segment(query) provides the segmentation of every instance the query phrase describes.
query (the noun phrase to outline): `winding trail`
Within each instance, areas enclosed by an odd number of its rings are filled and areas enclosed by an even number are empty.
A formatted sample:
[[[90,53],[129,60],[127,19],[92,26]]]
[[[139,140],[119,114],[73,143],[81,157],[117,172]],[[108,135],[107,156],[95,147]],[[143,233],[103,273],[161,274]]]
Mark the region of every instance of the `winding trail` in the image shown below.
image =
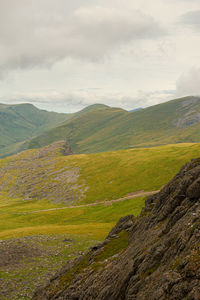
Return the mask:
[[[92,203],[87,204],[62,207],[48,209],[33,211],[21,213],[17,213],[21,215],[37,213],[51,211],[67,209],[72,208],[81,208],[95,206],[100,205],[98,204],[110,205],[113,203],[120,202],[129,199],[135,199],[133,198],[148,196],[158,193],[161,190],[151,191],[146,191],[146,192],[142,190],[143,191],[139,191],[131,193],[126,196],[121,198],[115,199],[108,201],[103,201]]]

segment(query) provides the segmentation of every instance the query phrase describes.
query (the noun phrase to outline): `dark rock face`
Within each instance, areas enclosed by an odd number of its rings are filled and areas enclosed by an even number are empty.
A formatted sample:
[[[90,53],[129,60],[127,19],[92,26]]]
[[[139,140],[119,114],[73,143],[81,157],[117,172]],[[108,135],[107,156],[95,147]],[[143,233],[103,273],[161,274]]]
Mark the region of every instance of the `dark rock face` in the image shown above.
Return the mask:
[[[111,231],[104,242],[91,248],[87,254],[74,261],[69,262],[61,271],[56,274],[46,286],[37,290],[34,295],[33,300],[45,299],[94,300],[163,300],[177,300],[181,299],[200,300],[200,159],[194,159],[183,167],[177,175],[157,194],[147,198],[145,207],[139,217],[128,216],[121,219]]]

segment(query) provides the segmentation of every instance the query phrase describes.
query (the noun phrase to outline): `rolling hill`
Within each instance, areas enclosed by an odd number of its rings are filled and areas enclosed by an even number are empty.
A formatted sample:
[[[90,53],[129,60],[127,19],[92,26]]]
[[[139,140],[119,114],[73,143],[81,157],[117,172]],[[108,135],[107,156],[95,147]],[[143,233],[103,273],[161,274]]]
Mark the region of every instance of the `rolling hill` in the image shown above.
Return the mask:
[[[106,106],[99,104],[93,105],[86,108],[76,113],[66,114],[45,111],[37,108],[31,104],[24,104],[10,105],[0,104],[0,157],[10,155],[18,152],[24,149],[23,145],[25,141],[30,139],[56,126],[64,121],[69,120],[84,113],[95,110],[96,111],[100,110]]]
[[[24,104],[10,105],[0,104],[0,155],[7,154],[9,147],[12,154],[16,143],[24,142],[23,141],[37,135],[46,130],[57,125],[63,121],[67,119],[68,115],[53,112],[49,112],[42,110],[38,109],[34,106],[30,104]]]
[[[28,150],[0,160],[0,274],[1,280],[0,299],[31,299],[35,287],[48,279],[67,261],[80,255],[90,246],[98,241],[102,241],[121,216],[132,213],[135,217],[140,213],[145,201],[145,192],[158,190],[172,178],[183,164],[191,159],[200,155],[200,144],[179,144],[148,148],[140,148],[93,154],[70,155],[70,150],[63,140],[40,149]]]
[[[187,97],[178,99],[137,111],[133,112],[129,112],[118,108],[104,107],[98,110],[87,110],[58,126],[53,128],[30,140],[23,145],[23,149],[36,148],[50,144],[53,142],[63,139],[69,143],[74,153],[91,153],[108,151],[113,150],[126,149],[134,147],[149,147],[173,143],[200,142],[200,98],[196,97]]]
[[[182,164],[194,157],[200,156],[200,144],[182,144],[148,148],[141,148],[94,154],[71,155],[70,148],[62,141],[60,141],[40,149],[34,150],[28,150],[10,157],[0,160],[0,205],[3,210],[22,213],[59,207],[67,207],[91,204],[98,203],[96,204],[108,203],[112,200],[118,199],[129,195],[130,199],[134,192],[142,191],[152,191],[159,190],[175,174]],[[6,224],[5,228],[8,228],[8,219],[2,214],[2,221]],[[14,228],[18,227],[17,222],[14,222]]]

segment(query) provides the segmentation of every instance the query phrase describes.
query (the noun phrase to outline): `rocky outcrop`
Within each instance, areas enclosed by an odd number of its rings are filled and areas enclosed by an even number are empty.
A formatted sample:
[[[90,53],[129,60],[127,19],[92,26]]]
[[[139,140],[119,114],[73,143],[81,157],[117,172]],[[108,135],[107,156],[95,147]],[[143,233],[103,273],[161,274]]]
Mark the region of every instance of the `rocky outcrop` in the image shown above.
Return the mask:
[[[194,125],[199,123],[200,121],[200,113],[199,108],[200,98],[198,97],[190,97],[183,101],[183,102],[181,106],[177,111],[178,118],[175,121],[176,127],[179,128],[186,128]]]
[[[66,141],[62,140],[60,141],[58,141],[51,144],[42,148],[41,148],[34,152],[35,159],[41,158],[45,158],[47,157],[49,158],[53,156],[54,158],[56,154],[57,155],[71,155],[73,154],[69,145]]]
[[[183,299],[200,300],[200,159],[194,159],[183,167],[177,175],[158,193],[147,198],[145,206],[139,217],[127,216],[121,219],[106,238],[104,242],[92,247],[86,255],[68,263],[65,267],[54,276],[47,285],[38,289],[33,296],[33,300],[46,299],[91,300],[95,299],[102,300],[146,300],[162,300],[166,299],[173,300]]]
[[[0,180],[0,194],[8,195],[8,198],[20,198],[24,200],[39,200],[48,199],[48,201],[56,203],[63,203],[69,205],[71,205],[84,199],[87,187],[84,180],[79,180],[80,175],[80,171],[79,167],[73,167],[65,157],[73,154],[68,144],[64,141],[59,141],[39,149],[33,149],[19,153],[11,157],[2,164],[1,163]]]

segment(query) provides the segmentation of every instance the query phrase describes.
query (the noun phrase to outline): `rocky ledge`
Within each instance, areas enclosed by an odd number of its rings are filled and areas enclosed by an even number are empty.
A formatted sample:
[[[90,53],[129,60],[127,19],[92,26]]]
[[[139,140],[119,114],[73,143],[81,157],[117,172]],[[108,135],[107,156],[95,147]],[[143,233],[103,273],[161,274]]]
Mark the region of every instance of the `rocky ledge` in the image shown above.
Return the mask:
[[[34,300],[44,299],[94,300],[141,300],[145,299],[152,300],[176,299],[199,300],[200,296],[200,157],[185,165],[175,177],[157,194],[147,198],[145,206],[139,217],[135,218],[131,215],[120,219],[118,223],[111,231],[104,242],[92,247],[86,255],[70,262],[49,281],[47,285],[38,289],[33,296]]]

